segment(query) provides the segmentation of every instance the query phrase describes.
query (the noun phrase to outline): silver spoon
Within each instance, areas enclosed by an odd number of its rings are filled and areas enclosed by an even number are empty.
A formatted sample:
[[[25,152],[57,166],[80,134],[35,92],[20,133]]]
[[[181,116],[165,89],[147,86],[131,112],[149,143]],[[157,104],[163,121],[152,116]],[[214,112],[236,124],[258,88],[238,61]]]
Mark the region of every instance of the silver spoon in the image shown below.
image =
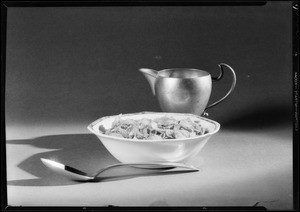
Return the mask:
[[[186,170],[184,171],[200,171],[196,167],[179,163],[121,163],[110,165],[106,167],[99,170],[99,171],[92,175],[90,175],[84,172],[74,168],[55,161],[43,158],[41,158],[41,160],[45,166],[57,173],[61,174],[70,178],[74,180],[86,181],[93,180],[99,175],[103,172],[110,169],[125,166],[133,166],[141,168],[145,168],[154,169],[153,167],[156,167],[156,169],[169,168],[182,168]]]

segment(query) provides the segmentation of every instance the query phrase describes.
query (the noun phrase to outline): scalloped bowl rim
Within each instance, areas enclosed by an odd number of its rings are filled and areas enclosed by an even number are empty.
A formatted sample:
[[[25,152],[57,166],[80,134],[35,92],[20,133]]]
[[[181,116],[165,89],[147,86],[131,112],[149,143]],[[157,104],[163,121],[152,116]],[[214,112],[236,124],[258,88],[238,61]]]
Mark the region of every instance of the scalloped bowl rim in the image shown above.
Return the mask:
[[[152,112],[144,111],[146,112],[131,113],[115,115],[107,116],[102,117],[94,121],[90,124],[88,125],[87,129],[94,134],[100,137],[108,138],[109,139],[113,139],[121,141],[130,142],[147,143],[164,142],[185,141],[193,140],[207,137],[215,134],[219,131],[220,127],[219,123],[210,119],[199,116],[194,114],[186,113],[181,113],[161,112]],[[110,118],[117,117],[120,115],[126,117],[141,115],[143,115],[144,114],[158,114],[162,116],[169,115],[183,116],[188,117],[192,117],[191,116],[196,118],[214,125],[214,130],[210,131],[209,132],[202,135],[197,136],[188,138],[180,139],[161,139],[147,140],[131,139],[114,136],[105,135],[105,134],[98,131],[96,131],[95,127],[98,126],[103,121]]]

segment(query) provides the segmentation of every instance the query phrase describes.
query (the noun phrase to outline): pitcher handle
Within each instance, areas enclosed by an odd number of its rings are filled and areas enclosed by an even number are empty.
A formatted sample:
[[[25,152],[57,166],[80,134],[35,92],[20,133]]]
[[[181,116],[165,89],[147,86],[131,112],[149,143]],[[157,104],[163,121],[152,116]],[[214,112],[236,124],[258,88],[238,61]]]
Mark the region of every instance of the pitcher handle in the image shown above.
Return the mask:
[[[230,93],[234,90],[236,83],[236,75],[233,69],[233,68],[228,65],[224,63],[222,63],[218,64],[218,65],[220,69],[220,73],[218,77],[212,77],[212,80],[217,81],[221,80],[224,74],[223,66],[225,66],[231,71],[233,79],[230,90],[226,93],[226,95],[217,101],[213,103],[206,107],[206,109],[210,108],[218,104],[228,97]]]

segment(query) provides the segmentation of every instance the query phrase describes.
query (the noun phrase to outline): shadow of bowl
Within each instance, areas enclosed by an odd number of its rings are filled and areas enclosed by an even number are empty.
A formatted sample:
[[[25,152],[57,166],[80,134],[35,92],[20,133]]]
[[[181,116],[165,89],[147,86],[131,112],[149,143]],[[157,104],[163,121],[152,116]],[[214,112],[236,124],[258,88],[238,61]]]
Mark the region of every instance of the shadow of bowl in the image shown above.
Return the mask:
[[[83,183],[83,181],[77,181],[71,180],[52,171],[43,164],[40,159],[43,158],[51,159],[83,171],[87,173],[94,173],[102,168],[120,162],[112,156],[102,144],[97,137],[91,134],[77,134],[75,135],[71,134],[69,135],[57,135],[40,137],[32,139],[20,140],[11,140],[7,141],[7,144],[12,145],[31,145],[39,148],[50,149],[53,151],[38,153],[31,156],[18,164],[18,168],[19,168],[37,177],[36,179],[13,180],[8,181],[6,185],[15,186],[56,186],[71,185]],[[141,169],[132,167],[124,167],[111,172],[109,171],[91,181],[87,181],[84,183],[90,183],[105,182],[129,179],[139,177],[162,175],[177,174],[190,172],[180,171],[180,172],[171,170],[164,172],[161,170]]]

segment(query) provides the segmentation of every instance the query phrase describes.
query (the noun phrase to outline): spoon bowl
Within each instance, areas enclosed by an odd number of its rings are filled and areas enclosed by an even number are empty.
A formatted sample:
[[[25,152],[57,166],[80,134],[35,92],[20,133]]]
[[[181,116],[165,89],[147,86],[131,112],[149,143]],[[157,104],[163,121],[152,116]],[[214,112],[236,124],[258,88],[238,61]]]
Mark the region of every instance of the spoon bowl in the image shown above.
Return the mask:
[[[80,170],[74,168],[52,160],[41,158],[42,163],[48,168],[56,173],[67,177],[74,180],[78,180],[85,181],[92,180],[96,177],[90,176],[86,173]]]

